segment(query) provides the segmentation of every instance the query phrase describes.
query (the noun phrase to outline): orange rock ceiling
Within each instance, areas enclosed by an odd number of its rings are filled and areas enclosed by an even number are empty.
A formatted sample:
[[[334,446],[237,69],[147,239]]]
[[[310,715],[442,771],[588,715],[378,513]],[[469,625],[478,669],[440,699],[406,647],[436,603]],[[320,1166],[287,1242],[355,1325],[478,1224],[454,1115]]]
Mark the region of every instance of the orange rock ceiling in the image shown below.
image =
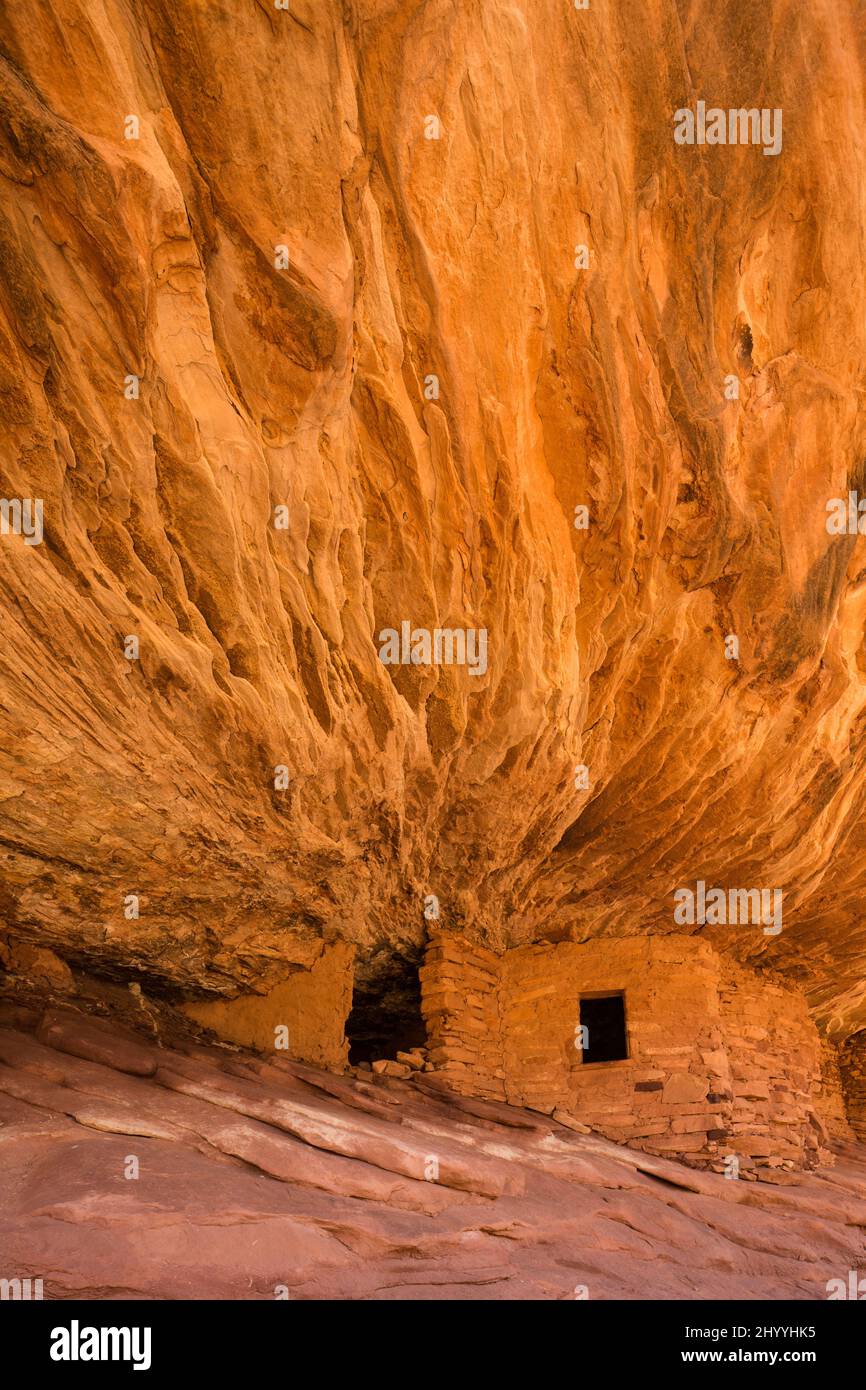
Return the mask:
[[[866,483],[864,257],[866,12],[844,2],[595,1],[583,12],[560,0],[409,4],[404,0],[293,0],[285,12],[262,0],[8,2],[0,15],[0,375],[3,497],[44,498],[44,543],[2,537],[0,831],[4,931],[76,964],[181,990],[273,985],[286,961],[308,964],[338,938],[358,945],[360,977],[377,952],[410,951],[424,940],[423,896],[439,895],[443,922],[497,947],[548,938],[673,931],[673,890],[696,882],[784,890],[785,930],[770,939],[753,927],[702,928],[712,944],[804,986],[816,1018],[839,1036],[865,1024],[866,554],[862,537],[827,535],[826,502]],[[783,150],[676,146],[672,114],[698,100],[784,111]],[[376,636],[402,623],[488,629],[489,671],[382,666]],[[589,767],[590,789],[575,790],[574,765]],[[140,660],[125,660],[126,635],[140,637]],[[589,507],[589,530],[574,530],[575,506]],[[140,918],[124,917],[126,895],[140,895]],[[725,659],[726,635],[739,636],[739,661]],[[289,789],[274,790],[275,766],[288,767]]]

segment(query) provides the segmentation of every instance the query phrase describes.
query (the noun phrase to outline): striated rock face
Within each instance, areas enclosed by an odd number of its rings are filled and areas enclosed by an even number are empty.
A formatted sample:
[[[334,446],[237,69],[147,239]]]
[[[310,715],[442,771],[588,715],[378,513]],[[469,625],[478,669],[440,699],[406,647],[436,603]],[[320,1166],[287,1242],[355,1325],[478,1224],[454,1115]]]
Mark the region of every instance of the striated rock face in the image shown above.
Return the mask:
[[[53,974],[73,965],[177,995],[274,989],[291,966],[313,967],[338,941],[356,945],[361,985],[419,957],[425,894],[439,897],[442,924],[499,950],[541,940],[674,931],[673,890],[695,881],[784,891],[784,930],[694,925],[714,946],[802,985],[816,1019],[841,1038],[866,1023],[863,925],[866,557],[858,535],[828,535],[826,503],[866,484],[862,381],[866,342],[862,281],[866,19],[856,6],[658,0],[577,10],[562,0],[419,6],[400,0],[291,0],[291,4],[151,0],[145,8],[64,0],[47,8],[10,0],[0,15],[0,382],[3,498],[43,499],[43,543],[1,536],[0,801],[5,952]],[[782,147],[676,145],[673,113],[702,101],[782,111]],[[383,665],[379,633],[402,626],[487,631],[487,661],[468,665]]]

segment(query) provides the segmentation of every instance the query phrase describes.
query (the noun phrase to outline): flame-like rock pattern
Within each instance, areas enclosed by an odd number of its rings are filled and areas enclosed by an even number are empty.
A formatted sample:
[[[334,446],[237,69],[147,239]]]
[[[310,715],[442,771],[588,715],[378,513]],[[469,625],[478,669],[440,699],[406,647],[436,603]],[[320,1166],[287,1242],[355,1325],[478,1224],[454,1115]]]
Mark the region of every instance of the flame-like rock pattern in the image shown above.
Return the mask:
[[[3,915],[7,933],[76,965],[179,992],[264,988],[340,939],[358,946],[358,977],[424,942],[424,896],[439,896],[441,921],[497,949],[539,940],[673,931],[673,890],[694,881],[784,890],[784,930],[695,926],[715,945],[804,987],[817,1020],[839,1037],[866,1023],[863,929],[866,561],[858,535],[828,535],[826,501],[866,485],[862,379],[866,17],[853,5],[659,0],[576,9],[565,0],[500,0],[458,6],[397,0],[171,0],[59,0],[47,8],[10,0],[0,15],[0,378],[3,497],[44,499],[43,543],[0,537]],[[783,148],[676,145],[673,113],[702,101],[783,112]],[[378,633],[402,624],[488,630],[488,669],[382,664]]]

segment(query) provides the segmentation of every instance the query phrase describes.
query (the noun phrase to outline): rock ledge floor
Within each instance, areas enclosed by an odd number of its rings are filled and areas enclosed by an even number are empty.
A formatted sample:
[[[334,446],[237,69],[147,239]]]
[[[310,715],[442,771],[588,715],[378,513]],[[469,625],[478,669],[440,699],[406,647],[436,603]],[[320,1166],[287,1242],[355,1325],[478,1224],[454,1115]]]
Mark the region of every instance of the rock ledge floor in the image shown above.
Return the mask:
[[[547,1116],[448,1094],[435,1074],[361,1079],[191,1042],[162,1047],[123,1027],[56,1009],[34,1019],[6,1009],[0,1029],[0,1245],[4,1277],[42,1279],[45,1299],[519,1299],[827,1299],[827,1282],[866,1268],[866,1145],[837,1145],[835,1164],[778,1189],[725,1179],[574,1132]]]

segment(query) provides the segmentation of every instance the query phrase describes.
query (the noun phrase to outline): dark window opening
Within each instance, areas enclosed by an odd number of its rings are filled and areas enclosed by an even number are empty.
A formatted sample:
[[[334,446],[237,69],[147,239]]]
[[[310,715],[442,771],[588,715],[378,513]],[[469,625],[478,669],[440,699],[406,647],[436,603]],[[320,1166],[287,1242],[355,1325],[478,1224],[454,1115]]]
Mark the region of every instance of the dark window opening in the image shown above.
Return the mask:
[[[427,1045],[426,1029],[422,1014],[419,969],[422,962],[420,951],[404,955],[383,950],[357,965],[351,1012],[346,1023],[346,1036],[349,1043],[349,1061],[351,1065],[383,1059],[394,1059],[397,1052]]]
[[[628,1052],[625,1020],[624,993],[580,998],[580,1025],[586,1029],[582,1059],[583,1064],[622,1060],[628,1058]]]

